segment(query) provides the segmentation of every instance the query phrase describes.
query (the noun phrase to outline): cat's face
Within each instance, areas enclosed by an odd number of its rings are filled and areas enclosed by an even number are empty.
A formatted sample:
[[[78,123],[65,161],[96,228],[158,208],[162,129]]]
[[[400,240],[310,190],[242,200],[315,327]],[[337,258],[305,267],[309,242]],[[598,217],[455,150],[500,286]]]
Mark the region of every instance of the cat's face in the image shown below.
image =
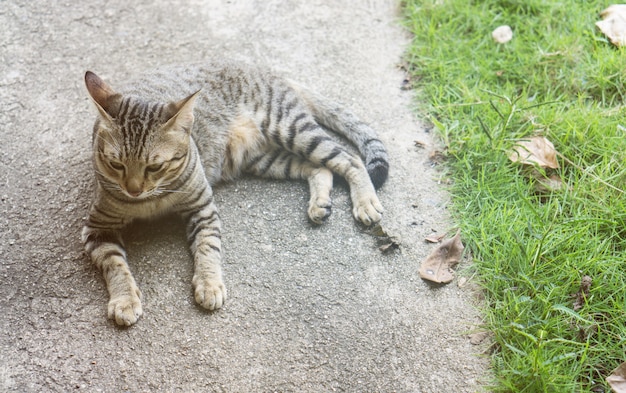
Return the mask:
[[[190,132],[193,122],[193,102],[195,94],[180,102],[165,104],[144,102],[134,97],[124,97],[116,93],[94,74],[88,72],[85,78],[87,87],[100,113],[94,129],[94,166],[101,185],[111,191],[120,193],[130,199],[144,199],[170,192],[177,192],[167,187],[181,174],[187,163],[190,139]]]
[[[175,132],[167,131],[162,125],[142,131],[148,136],[144,139],[136,138],[124,138],[130,134],[123,124],[107,125],[103,127],[101,120],[95,134],[97,139],[94,145],[94,165],[104,187],[121,192],[131,198],[143,199],[169,191],[167,187],[177,178],[187,162],[187,155],[189,147],[188,137],[182,133],[177,136]]]

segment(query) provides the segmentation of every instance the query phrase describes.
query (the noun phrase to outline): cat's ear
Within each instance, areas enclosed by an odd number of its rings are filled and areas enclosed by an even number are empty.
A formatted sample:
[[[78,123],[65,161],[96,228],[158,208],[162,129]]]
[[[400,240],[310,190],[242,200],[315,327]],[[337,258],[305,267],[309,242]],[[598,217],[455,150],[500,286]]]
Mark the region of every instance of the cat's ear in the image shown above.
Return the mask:
[[[116,117],[118,114],[122,96],[117,93],[99,77],[94,73],[88,70],[85,75],[85,84],[88,91],[102,117],[109,120]]]
[[[166,110],[170,117],[165,126],[166,129],[177,129],[184,130],[188,135],[191,131],[194,119],[193,112],[196,97],[197,97],[201,90],[199,90],[182,100],[168,104]]]

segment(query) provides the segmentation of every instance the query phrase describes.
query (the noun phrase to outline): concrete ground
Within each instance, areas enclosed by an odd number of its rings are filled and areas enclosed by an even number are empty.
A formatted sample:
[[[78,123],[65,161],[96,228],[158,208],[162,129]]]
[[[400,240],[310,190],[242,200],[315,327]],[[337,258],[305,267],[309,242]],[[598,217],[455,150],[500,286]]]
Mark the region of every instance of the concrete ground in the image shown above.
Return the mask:
[[[432,138],[412,110],[412,92],[400,90],[404,74],[397,68],[409,39],[399,24],[396,1],[262,0],[86,1],[0,0],[0,341],[0,390],[26,392],[102,391],[167,392],[476,392],[487,374],[487,363],[465,335],[479,323],[472,291],[455,283],[439,288],[429,286],[416,275],[420,263],[434,247],[422,241],[428,233],[453,231],[445,209],[449,199],[437,183],[442,174],[428,161],[428,151],[415,147],[414,140],[430,142]],[[307,184],[246,179],[215,190],[224,225],[225,277],[230,296],[224,308],[209,314],[194,304],[191,282],[192,266],[181,223],[172,218],[132,226],[126,234],[130,265],[144,296],[144,315],[136,325],[124,330],[106,318],[107,295],[103,278],[82,252],[79,236],[91,195],[90,140],[94,111],[82,83],[85,70],[93,70],[114,85],[156,65],[197,61],[217,55],[264,64],[343,103],[373,125],[388,146],[392,165],[391,177],[379,194],[386,211],[382,225],[401,237],[399,251],[382,254],[376,239],[353,220],[346,188],[335,189],[333,215],[323,227],[312,226],[306,218]]]

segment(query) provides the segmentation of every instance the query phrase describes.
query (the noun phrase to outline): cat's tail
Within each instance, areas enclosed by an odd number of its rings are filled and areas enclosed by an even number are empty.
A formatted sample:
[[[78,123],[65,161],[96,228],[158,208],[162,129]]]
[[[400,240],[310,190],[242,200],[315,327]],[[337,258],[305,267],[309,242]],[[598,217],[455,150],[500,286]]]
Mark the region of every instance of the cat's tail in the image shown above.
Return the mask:
[[[319,94],[309,90],[300,85],[290,81],[292,86],[307,103],[317,122],[349,141],[356,147],[364,159],[365,165],[373,185],[377,189],[383,185],[387,179],[389,170],[389,161],[386,149],[375,130],[361,120],[349,110],[336,103],[328,100]]]

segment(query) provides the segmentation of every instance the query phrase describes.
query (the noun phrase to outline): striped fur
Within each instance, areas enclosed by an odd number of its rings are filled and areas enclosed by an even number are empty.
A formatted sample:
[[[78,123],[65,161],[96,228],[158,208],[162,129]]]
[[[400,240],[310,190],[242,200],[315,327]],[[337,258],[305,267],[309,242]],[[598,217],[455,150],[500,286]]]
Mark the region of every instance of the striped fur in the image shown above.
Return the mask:
[[[226,298],[221,269],[221,226],[211,187],[219,181],[232,180],[245,173],[278,179],[306,179],[310,185],[309,218],[315,223],[321,223],[330,215],[333,172],[344,177],[349,184],[354,217],[365,225],[376,223],[382,218],[382,207],[374,191],[386,181],[389,166],[386,150],[374,131],[350,112],[295,84],[264,71],[234,63],[216,62],[202,65],[164,69],[145,76],[117,92],[90,71],[85,74],[85,83],[99,113],[93,132],[93,162],[96,180],[96,194],[82,235],[86,251],[104,274],[110,296],[108,316],[121,325],[133,325],[142,314],[141,293],[129,270],[120,230],[134,219],[152,217],[169,212],[179,213],[187,222],[187,234],[194,260],[194,285],[196,302],[210,310],[221,307]],[[321,125],[349,143],[343,144],[329,134]],[[354,146],[361,156],[354,154],[349,146]]]

